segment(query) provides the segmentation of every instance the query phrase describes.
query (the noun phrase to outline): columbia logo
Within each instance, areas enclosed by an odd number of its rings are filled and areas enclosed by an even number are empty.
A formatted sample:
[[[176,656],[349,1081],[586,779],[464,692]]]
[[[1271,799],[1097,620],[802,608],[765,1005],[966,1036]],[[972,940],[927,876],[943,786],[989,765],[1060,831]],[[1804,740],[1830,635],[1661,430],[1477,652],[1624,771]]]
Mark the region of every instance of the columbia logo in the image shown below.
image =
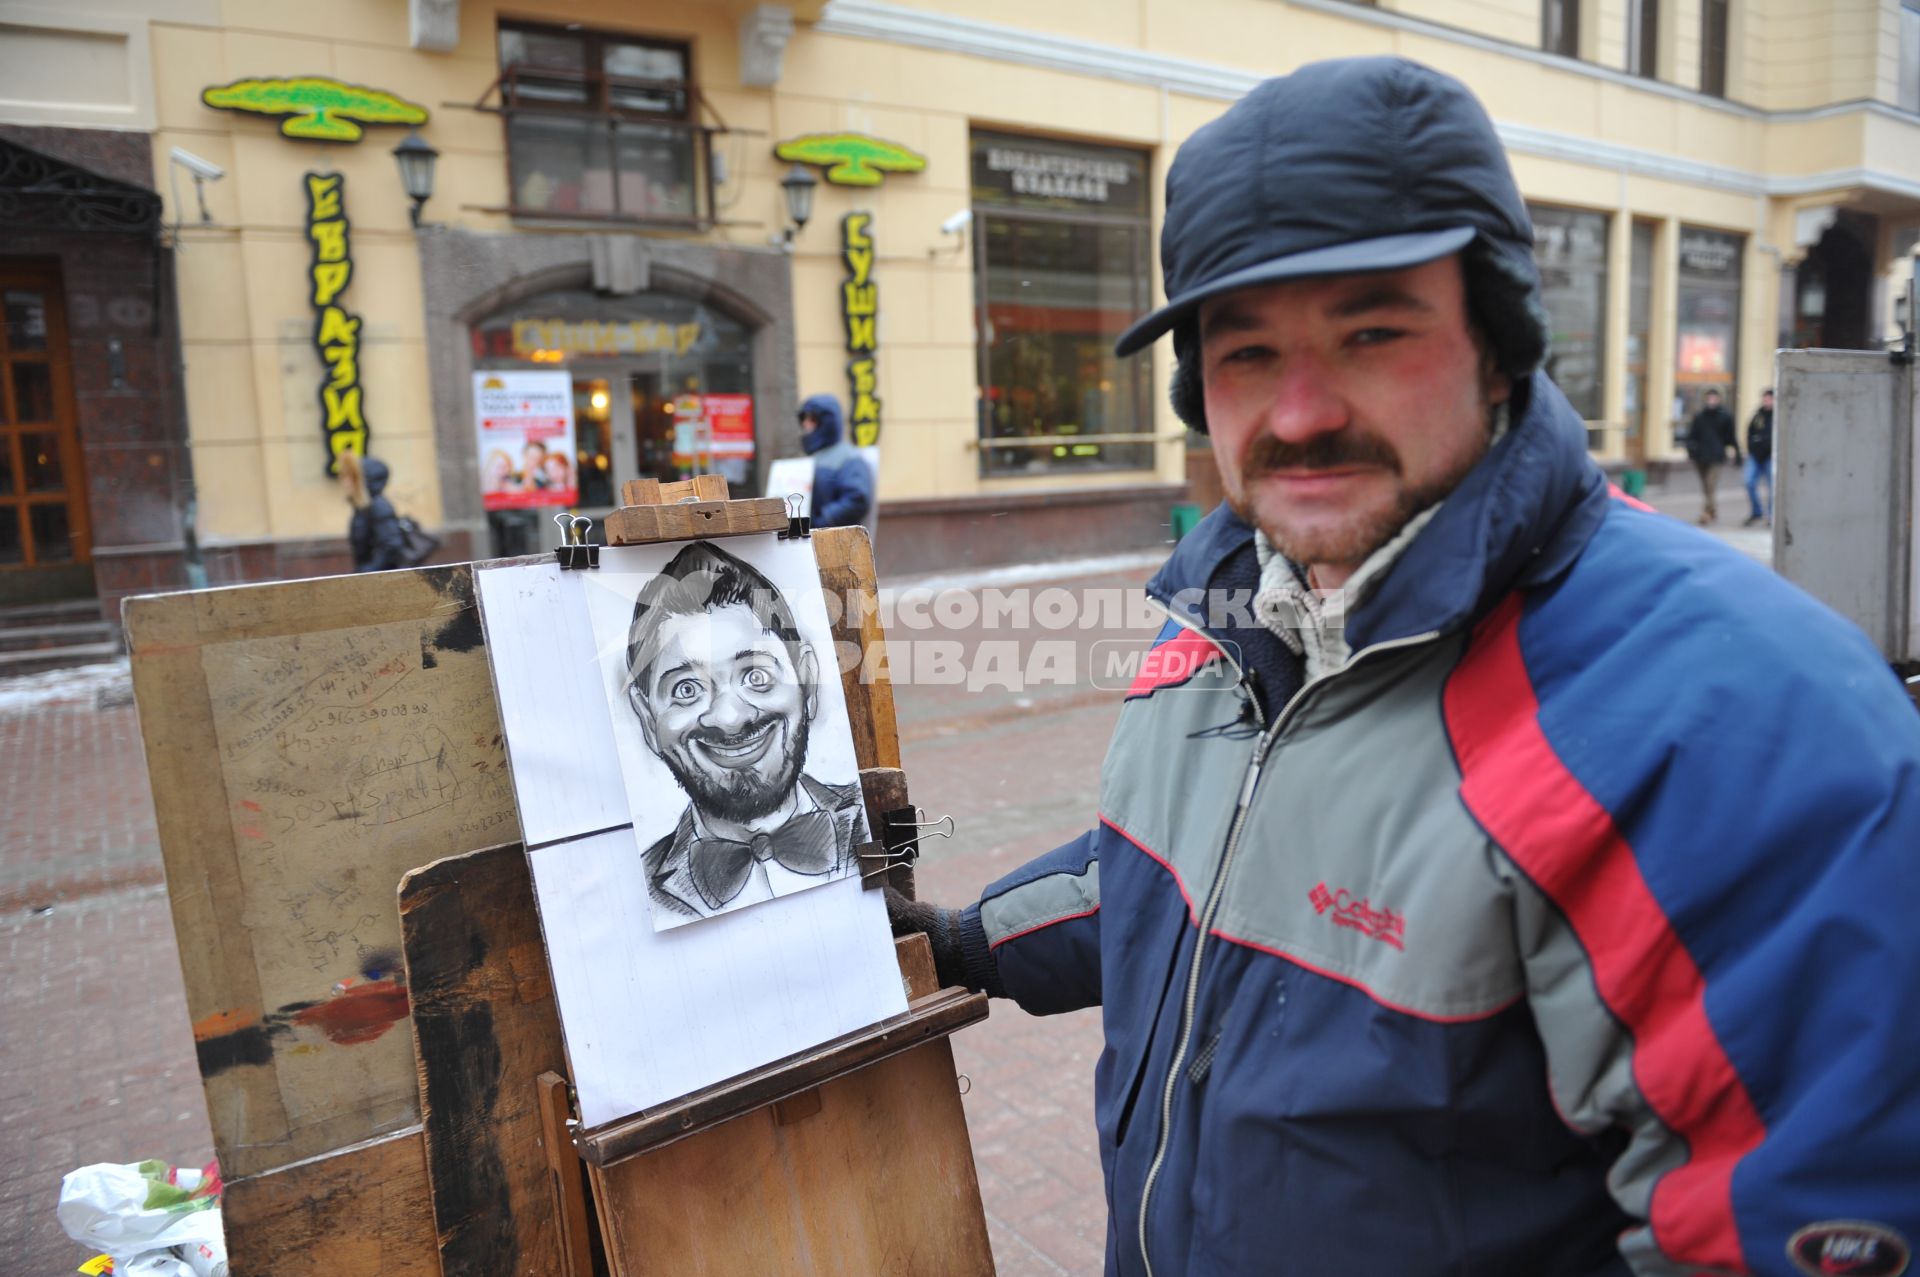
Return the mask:
[[[1344,888],[1332,890],[1322,881],[1309,894],[1309,900],[1318,914],[1329,917],[1335,925],[1349,928],[1404,951],[1405,919],[1397,911],[1385,908],[1376,908],[1365,898],[1356,899]]]

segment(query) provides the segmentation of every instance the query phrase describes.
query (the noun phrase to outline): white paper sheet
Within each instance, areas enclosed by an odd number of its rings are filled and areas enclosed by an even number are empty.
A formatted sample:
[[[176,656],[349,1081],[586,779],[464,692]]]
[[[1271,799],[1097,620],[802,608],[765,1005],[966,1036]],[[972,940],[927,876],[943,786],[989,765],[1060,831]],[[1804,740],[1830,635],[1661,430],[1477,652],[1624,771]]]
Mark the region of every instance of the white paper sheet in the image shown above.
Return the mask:
[[[543,565],[481,570],[475,577],[567,1051],[585,1125],[595,1126],[669,1101],[906,1010],[881,893],[863,890],[857,875],[667,930],[655,931],[610,710],[588,616],[589,574]],[[847,733],[837,678],[827,675],[841,714],[838,734]],[[618,572],[625,551],[606,550],[601,561]]]
[[[540,849],[531,858],[560,1014],[584,1122],[589,1127],[654,1106],[902,1012],[906,1004],[880,891],[864,891],[854,878],[665,931],[653,929],[630,831],[620,830]]]

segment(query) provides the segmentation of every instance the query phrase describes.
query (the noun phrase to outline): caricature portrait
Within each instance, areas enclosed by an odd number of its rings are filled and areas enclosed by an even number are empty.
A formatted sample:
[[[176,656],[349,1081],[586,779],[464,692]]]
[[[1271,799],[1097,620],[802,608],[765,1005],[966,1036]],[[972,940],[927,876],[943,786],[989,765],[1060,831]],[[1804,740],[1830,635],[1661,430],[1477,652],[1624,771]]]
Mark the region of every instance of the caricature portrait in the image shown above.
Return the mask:
[[[658,930],[790,894],[858,872],[856,849],[869,838],[858,775],[829,780],[809,769],[810,743],[825,691],[838,698],[840,688],[830,649],[822,653],[803,637],[787,598],[761,570],[709,542],[687,544],[636,593],[625,648],[625,709],[637,723],[646,748],[668,771],[686,801],[673,828],[646,847],[642,863]]]

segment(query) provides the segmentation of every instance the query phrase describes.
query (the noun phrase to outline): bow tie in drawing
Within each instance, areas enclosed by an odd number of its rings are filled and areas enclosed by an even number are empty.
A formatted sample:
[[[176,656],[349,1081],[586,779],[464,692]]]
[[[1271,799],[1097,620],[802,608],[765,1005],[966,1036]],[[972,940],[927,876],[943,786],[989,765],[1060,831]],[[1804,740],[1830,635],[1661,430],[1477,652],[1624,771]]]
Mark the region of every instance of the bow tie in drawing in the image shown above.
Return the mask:
[[[755,833],[750,843],[715,837],[697,837],[688,844],[689,868],[693,883],[710,908],[719,909],[741,893],[755,864],[771,859],[793,872],[809,875],[822,875],[831,869],[837,856],[837,839],[833,820],[827,812],[816,810],[798,815],[770,833]]]

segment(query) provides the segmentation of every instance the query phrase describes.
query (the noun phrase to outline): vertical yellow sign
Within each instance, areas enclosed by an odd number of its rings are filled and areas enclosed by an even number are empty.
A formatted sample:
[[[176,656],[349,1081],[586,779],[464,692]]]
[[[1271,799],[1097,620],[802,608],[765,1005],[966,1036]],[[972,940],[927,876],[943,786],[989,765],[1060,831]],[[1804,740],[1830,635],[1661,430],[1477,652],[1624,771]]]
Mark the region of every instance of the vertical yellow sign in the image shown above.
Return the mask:
[[[349,313],[339,300],[351,281],[353,266],[350,253],[349,224],[344,211],[344,179],[343,175],[307,173],[304,178],[309,205],[306,228],[313,252],[309,272],[309,301],[315,312],[314,343],[325,370],[319,389],[321,420],[328,447],[326,473],[336,475],[343,453],[366,455],[369,433],[358,366],[362,319]]]
[[[849,362],[847,366],[850,385],[850,425],[853,443],[861,448],[877,444],[881,428],[881,405],[877,392],[877,286],[872,279],[875,256],[870,212],[848,213],[842,220],[843,254],[848,274],[842,289],[843,316]]]

